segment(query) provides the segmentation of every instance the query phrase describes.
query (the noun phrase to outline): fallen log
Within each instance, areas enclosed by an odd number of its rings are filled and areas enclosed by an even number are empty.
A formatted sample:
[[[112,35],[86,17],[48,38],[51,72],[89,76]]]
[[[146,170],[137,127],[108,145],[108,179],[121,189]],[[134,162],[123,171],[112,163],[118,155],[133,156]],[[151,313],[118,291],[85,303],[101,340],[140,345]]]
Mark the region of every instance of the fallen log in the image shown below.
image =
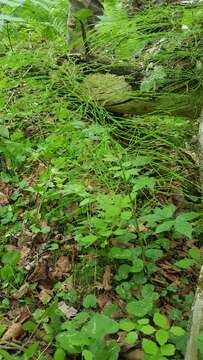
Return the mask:
[[[199,116],[203,102],[203,95],[192,90],[186,93],[174,93],[176,92],[158,94],[154,93],[146,94],[132,88],[132,87],[126,79],[125,76],[119,76],[111,74],[105,74],[98,73],[94,74],[91,74],[85,77],[83,82],[80,86],[80,91],[86,96],[87,96],[100,105],[104,106],[109,111],[113,113],[120,114],[142,115],[148,113],[158,113],[156,112],[172,115],[184,116],[193,119],[197,118]]]

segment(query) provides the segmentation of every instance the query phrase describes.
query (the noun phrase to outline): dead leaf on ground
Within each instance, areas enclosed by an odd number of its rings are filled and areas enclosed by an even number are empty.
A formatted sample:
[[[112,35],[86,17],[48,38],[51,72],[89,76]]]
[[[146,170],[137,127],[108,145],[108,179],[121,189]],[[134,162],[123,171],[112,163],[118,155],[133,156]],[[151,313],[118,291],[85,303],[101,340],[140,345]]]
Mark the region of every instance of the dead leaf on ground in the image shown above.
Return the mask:
[[[9,203],[9,199],[7,195],[1,192],[0,193],[0,206],[8,205]]]
[[[67,319],[71,319],[71,318],[75,317],[76,313],[77,315],[77,310],[75,308],[67,306],[65,302],[63,301],[59,303],[59,306],[58,306],[61,311],[66,317]]]
[[[4,334],[2,338],[2,341],[16,340],[17,339],[22,335],[24,331],[21,323],[20,322],[12,324]]]
[[[52,298],[52,296],[53,294],[51,290],[44,288],[43,287],[39,294],[39,298],[40,300],[43,304],[47,304]]]
[[[17,234],[18,242],[18,246],[20,247],[24,246],[29,248],[30,247],[32,246],[32,243],[35,236],[35,234],[34,234],[28,230],[26,229],[23,230],[19,233]]]
[[[109,291],[107,290],[111,290],[111,288],[112,288],[110,284],[111,278],[111,266],[107,265],[109,266],[106,266],[103,278],[103,286],[104,290]]]
[[[61,256],[57,261],[55,265],[55,270],[50,274],[52,279],[55,280],[60,280],[71,271],[72,267],[72,264],[69,257],[67,256]]]
[[[23,284],[18,290],[14,296],[15,299],[20,299],[26,295],[28,293],[30,286],[28,282],[27,282]]]
[[[110,305],[112,304],[111,300],[107,294],[101,294],[97,296],[97,303],[101,311],[102,309],[103,311],[103,309],[106,305]]]
[[[16,305],[18,305],[17,301],[13,303],[13,307],[9,311],[7,315],[9,316],[6,316],[14,322],[17,323],[21,323],[21,324],[25,321],[30,318],[31,314],[30,310],[28,306],[23,306],[19,307]]]
[[[12,194],[13,190],[13,189],[10,184],[2,181],[0,181],[0,206],[8,205],[9,203],[9,196]]]
[[[48,276],[48,266],[46,262],[44,261],[42,262],[37,264],[35,268],[33,273],[30,275],[29,280],[34,281],[36,281],[47,280]]]
[[[31,254],[31,248],[26,246],[22,246],[21,248],[20,255],[20,264],[22,267],[26,267],[28,265],[29,257]]]
[[[140,360],[142,359],[144,354],[143,351],[138,349],[139,350],[133,350],[123,355],[124,359],[127,360]]]

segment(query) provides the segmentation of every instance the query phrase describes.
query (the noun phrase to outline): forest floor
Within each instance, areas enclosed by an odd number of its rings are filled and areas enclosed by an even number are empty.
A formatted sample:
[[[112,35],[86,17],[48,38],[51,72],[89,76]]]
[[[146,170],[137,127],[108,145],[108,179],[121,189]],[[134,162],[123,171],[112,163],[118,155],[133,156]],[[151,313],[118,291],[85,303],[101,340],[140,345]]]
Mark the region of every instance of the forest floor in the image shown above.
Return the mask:
[[[78,86],[84,77],[85,66],[64,59],[64,54],[55,43],[37,43],[30,49],[25,44],[19,49],[2,54],[0,58],[0,85],[3,90],[0,99],[0,230],[1,234],[0,253],[1,268],[0,273],[1,288],[0,293],[0,359],[5,360],[58,360],[73,359],[96,360],[145,360],[183,359],[186,346],[188,323],[202,257],[201,235],[203,231],[200,216],[202,211],[197,148],[198,123],[193,119],[160,112],[140,116],[116,115],[108,112],[86,95],[78,93]]]

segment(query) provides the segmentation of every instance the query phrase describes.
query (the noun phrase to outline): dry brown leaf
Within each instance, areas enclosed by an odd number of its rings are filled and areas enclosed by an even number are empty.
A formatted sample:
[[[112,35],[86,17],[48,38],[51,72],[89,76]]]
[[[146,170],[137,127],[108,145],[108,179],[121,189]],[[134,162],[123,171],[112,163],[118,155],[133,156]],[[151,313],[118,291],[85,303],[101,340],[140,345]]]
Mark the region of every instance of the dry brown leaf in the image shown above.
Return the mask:
[[[144,354],[143,351],[138,349],[139,350],[133,350],[125,354],[123,354],[123,358],[126,360],[140,360],[142,359]]]
[[[47,304],[52,298],[53,293],[52,292],[51,290],[44,288],[40,291],[39,296],[40,301],[44,304]]]
[[[107,305],[111,305],[112,303],[108,295],[106,294],[101,294],[97,296],[97,303],[101,311],[102,309],[103,311],[103,308]]]
[[[14,297],[16,299],[20,299],[28,293],[30,286],[28,282],[25,283],[19,288]]]
[[[71,319],[71,318],[75,317],[76,313],[77,315],[77,310],[75,308],[67,306],[65,302],[63,301],[59,303],[59,308],[64,315],[65,315],[67,319]]]
[[[111,278],[111,266],[107,265],[105,269],[105,272],[103,278],[103,288],[107,291],[112,289],[110,288],[112,288],[110,284]]]
[[[34,234],[28,230],[26,229],[24,230],[23,230],[19,233],[17,234],[18,242],[18,246],[21,247],[23,246],[30,247],[32,246],[32,243],[35,236],[35,234]]]
[[[0,192],[0,206],[3,206],[9,204],[9,199],[7,195],[2,192]]]
[[[55,280],[60,280],[71,271],[72,267],[72,264],[68,256],[61,256],[58,260],[55,265],[55,269],[52,273],[51,271],[51,278]]]
[[[18,339],[23,333],[24,331],[22,326],[21,323],[17,322],[19,323],[15,323],[11,325],[5,333],[2,338],[2,341],[6,341]]]
[[[30,276],[29,280],[36,281],[47,280],[48,276],[48,266],[46,262],[44,261],[42,262],[37,264],[35,268],[33,273]]]
[[[24,267],[27,265],[27,262],[31,253],[31,248],[26,246],[22,246],[21,248],[20,255],[20,265]]]

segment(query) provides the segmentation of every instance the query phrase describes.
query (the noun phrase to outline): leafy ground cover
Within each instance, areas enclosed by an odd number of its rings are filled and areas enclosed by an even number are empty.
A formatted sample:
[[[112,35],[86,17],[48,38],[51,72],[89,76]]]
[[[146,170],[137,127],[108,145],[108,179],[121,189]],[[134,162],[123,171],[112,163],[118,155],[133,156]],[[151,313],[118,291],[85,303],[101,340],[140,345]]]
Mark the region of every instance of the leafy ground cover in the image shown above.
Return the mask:
[[[52,359],[56,360],[73,359],[97,360],[138,359],[146,360],[183,359],[186,346],[189,317],[201,261],[202,212],[196,137],[198,130],[197,122],[186,117],[168,115],[166,111],[137,117],[115,116],[109,113],[79,89],[88,65],[78,65],[65,59],[63,26],[59,29],[45,13],[43,20],[33,20],[18,33],[19,25],[15,24],[4,30],[0,61],[2,91],[0,101],[1,110],[0,135],[0,226],[1,238],[0,251],[1,271],[0,358],[4,360]],[[148,79],[147,90],[150,97],[152,89],[161,92],[159,77]],[[106,22],[101,36],[104,50],[107,43],[105,30]],[[121,42],[116,58],[122,58],[123,46]],[[193,68],[194,80],[192,84],[200,88],[200,83],[195,80],[196,73]],[[61,18],[61,11],[52,13],[54,19]],[[202,344],[200,335],[199,346],[201,352]],[[153,84],[158,80],[158,88]]]

